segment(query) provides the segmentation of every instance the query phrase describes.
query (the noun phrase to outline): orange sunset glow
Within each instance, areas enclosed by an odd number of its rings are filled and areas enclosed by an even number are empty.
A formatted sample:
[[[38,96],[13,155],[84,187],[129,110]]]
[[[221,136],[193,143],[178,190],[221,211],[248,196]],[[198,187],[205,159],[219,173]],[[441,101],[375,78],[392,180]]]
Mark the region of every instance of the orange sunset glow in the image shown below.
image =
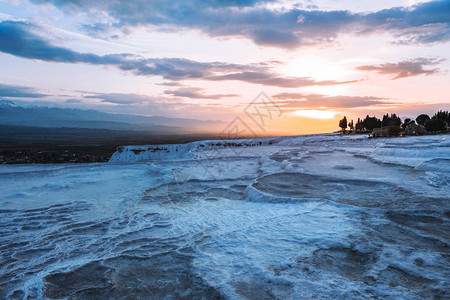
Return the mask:
[[[238,116],[245,114],[245,107],[263,91],[283,113],[275,118],[266,116],[264,128],[251,122],[247,124],[259,135],[317,133],[338,130],[337,121],[345,115],[350,119],[371,115],[395,113],[403,118],[450,108],[449,18],[443,11],[448,11],[449,1],[360,1],[358,5],[348,1],[275,1],[189,1],[175,5],[162,1],[125,6],[124,2],[94,1],[37,1],[0,1],[0,64],[4,72],[0,72],[0,98],[21,105],[33,105],[86,110],[90,109],[108,113],[221,121],[218,131]]]
[[[233,300],[384,299],[450,299],[450,0],[0,0],[0,299],[228,299]]]

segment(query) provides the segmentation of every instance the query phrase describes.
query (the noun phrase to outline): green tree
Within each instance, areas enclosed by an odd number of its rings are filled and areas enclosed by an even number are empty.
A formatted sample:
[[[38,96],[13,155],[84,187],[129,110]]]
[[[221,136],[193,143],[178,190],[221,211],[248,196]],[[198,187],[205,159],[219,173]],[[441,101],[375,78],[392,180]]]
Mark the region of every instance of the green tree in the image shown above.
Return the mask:
[[[343,120],[342,118],[339,122],[339,128],[340,126],[345,133],[345,129],[347,128],[347,120],[345,115],[343,118]]]
[[[396,116],[395,112],[394,114],[389,115],[389,114],[384,115],[382,119],[382,127],[389,126],[399,126],[401,125],[401,121],[400,117]]]
[[[401,126],[403,129],[404,131],[408,125],[414,123],[415,123],[415,121],[410,119],[411,118],[406,118]]]
[[[364,126],[368,131],[372,131],[375,128],[379,128],[382,126],[382,122],[374,116],[375,117],[370,117],[367,115],[363,122]]]
[[[416,119],[417,124],[421,125],[425,125],[426,122],[430,120],[430,117],[426,114],[423,114],[419,115]]]
[[[428,121],[424,124],[425,128],[428,132],[435,132],[444,131],[446,128],[446,122],[440,119],[432,119]]]
[[[431,118],[434,119],[439,119],[445,121],[450,124],[450,113],[447,111],[442,111],[442,110],[438,112]]]
[[[364,130],[364,125],[363,121],[359,118],[358,117],[357,123],[355,125],[355,130],[360,132]]]
[[[385,128],[388,128],[388,136],[399,136],[401,131],[401,128],[398,126],[388,126]]]

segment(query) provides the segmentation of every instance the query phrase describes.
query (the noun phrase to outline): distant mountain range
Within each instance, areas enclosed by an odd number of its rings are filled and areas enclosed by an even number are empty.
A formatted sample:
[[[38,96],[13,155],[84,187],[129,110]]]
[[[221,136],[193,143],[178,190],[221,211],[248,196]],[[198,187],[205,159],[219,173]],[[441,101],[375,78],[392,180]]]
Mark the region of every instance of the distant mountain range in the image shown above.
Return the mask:
[[[188,133],[218,133],[225,127],[226,123],[219,121],[205,121],[193,119],[177,118],[173,118],[158,116],[144,116],[121,114],[105,113],[100,111],[49,107],[39,106],[24,106],[18,105],[11,101],[5,100],[0,100],[0,125],[7,125],[37,127],[43,127],[60,128],[64,127],[77,128],[143,131],[168,134],[173,133],[181,134]]]

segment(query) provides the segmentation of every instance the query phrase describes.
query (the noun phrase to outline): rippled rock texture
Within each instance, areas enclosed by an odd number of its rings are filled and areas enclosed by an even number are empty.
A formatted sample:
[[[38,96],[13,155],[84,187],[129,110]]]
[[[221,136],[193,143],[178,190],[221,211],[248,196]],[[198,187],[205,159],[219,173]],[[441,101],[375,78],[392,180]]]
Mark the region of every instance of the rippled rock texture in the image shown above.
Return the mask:
[[[115,164],[0,166],[0,299],[374,299],[446,299],[450,293],[450,192],[450,144],[445,136],[433,136],[375,140],[321,135],[249,141],[236,152],[230,143],[198,143],[173,149],[184,149],[184,153],[165,156],[159,153],[149,161],[141,160],[146,156],[138,152],[140,162]],[[129,147],[128,156],[132,156],[133,148]],[[121,153],[117,153],[116,160],[121,160]]]

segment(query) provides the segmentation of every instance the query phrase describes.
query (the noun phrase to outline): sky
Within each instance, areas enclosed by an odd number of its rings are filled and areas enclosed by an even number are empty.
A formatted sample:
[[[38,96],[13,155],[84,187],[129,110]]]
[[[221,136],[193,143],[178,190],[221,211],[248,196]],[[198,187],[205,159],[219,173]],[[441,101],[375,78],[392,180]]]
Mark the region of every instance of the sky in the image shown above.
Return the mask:
[[[241,128],[248,128],[257,135],[274,134],[298,134],[328,132],[339,129],[337,121],[346,115],[349,120],[368,115],[381,116],[386,113],[395,113],[403,118],[426,113],[431,115],[438,110],[450,110],[450,0],[427,1],[405,0],[388,1],[312,0],[291,1],[275,0],[126,0],[0,0],[0,98],[22,104],[98,110],[105,112],[190,118],[205,120],[223,120],[232,125],[239,121]]]

